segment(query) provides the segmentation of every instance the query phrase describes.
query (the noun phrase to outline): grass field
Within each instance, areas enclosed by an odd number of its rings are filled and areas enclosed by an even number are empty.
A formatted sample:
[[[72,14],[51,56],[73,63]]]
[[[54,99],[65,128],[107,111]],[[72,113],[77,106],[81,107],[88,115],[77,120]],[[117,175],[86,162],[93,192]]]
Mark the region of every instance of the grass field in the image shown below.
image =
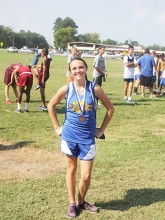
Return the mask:
[[[107,95],[111,100],[115,107],[115,113],[105,133],[107,139],[103,140],[97,140],[97,153],[94,164],[91,184],[86,200],[100,207],[100,213],[93,215],[84,211],[76,219],[103,220],[109,219],[116,220],[161,220],[165,219],[165,98],[149,99],[149,92],[146,90],[146,97],[142,99],[141,95],[132,97],[138,104],[132,105],[123,101],[123,65],[121,60],[106,60],[108,75],[107,80],[102,87]],[[8,65],[14,62],[21,62],[25,64],[27,59],[33,59],[34,55],[22,54],[9,54],[5,51],[0,50],[0,141],[0,171],[4,171],[6,175],[0,176],[0,219],[15,220],[42,220],[57,220],[66,219],[66,212],[68,204],[68,198],[65,181],[65,163],[59,149],[60,140],[54,132],[52,123],[47,112],[39,111],[37,107],[41,104],[39,91],[32,89],[31,96],[31,102],[29,106],[29,114],[15,114],[13,110],[17,107],[13,93],[10,87],[10,97],[14,104],[10,105],[5,105],[4,86],[3,82],[4,72]],[[18,163],[18,168],[24,162],[34,156],[37,161],[33,169],[43,161],[44,155],[48,155],[47,160],[48,164],[54,155],[56,159],[53,164],[57,169],[53,172],[40,176],[31,178],[18,178],[9,175],[9,170],[2,165],[8,162],[11,168],[13,160],[9,161],[7,156],[5,160],[1,160],[8,154],[17,155],[22,152],[21,159]],[[50,78],[47,83],[46,90],[46,100],[48,102],[62,84],[66,84],[67,57],[54,56],[53,59]],[[57,108],[58,118],[62,125],[64,118],[64,109],[65,103],[61,102]],[[97,127],[101,124],[103,118],[106,110],[101,106],[97,112]],[[88,74],[88,78],[92,81],[92,70],[93,58],[86,58],[89,67]],[[77,180],[80,175],[79,169],[77,175]],[[43,156],[38,156],[41,151]],[[33,154],[35,150],[35,157]]]

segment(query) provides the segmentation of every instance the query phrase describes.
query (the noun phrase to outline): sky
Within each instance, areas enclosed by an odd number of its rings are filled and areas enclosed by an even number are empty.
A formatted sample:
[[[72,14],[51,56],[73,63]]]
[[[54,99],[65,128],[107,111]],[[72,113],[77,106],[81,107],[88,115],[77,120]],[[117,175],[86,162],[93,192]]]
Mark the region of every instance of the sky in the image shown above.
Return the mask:
[[[78,34],[93,33],[98,33],[100,36],[100,40],[104,40],[109,39],[124,43],[127,40],[138,41],[139,44],[146,47],[155,44],[161,46],[165,46],[165,0],[107,0],[49,0],[0,0],[1,5],[0,20],[0,25],[11,27],[15,32],[19,32],[21,30],[34,32],[43,35],[51,46],[53,44],[53,28],[55,20],[59,17],[63,19],[69,17],[73,19],[78,27]]]

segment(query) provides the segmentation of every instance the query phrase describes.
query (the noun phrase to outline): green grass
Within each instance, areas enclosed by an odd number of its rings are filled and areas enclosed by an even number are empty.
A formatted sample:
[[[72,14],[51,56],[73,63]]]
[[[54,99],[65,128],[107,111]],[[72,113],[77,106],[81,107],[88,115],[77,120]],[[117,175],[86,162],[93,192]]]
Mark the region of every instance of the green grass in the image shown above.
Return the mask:
[[[87,200],[99,206],[101,210],[98,214],[94,215],[84,212],[80,213],[77,219],[102,220],[110,219],[117,220],[160,220],[165,219],[165,137],[165,100],[161,98],[150,100],[148,90],[145,99],[140,96],[133,97],[138,103],[135,105],[126,104],[123,100],[123,65],[121,60],[106,60],[108,75],[107,80],[102,87],[107,95],[111,100],[115,107],[115,113],[105,133],[107,139],[103,140],[97,140],[97,154],[94,163],[91,186],[87,194]],[[65,181],[65,171],[43,178],[37,179],[30,179],[20,182],[4,179],[0,179],[0,219],[17,220],[21,220],[40,219],[44,220],[53,219],[59,220],[66,219],[65,214],[68,204],[68,199]],[[48,149],[54,153],[54,150],[58,150],[60,141],[58,137],[54,134],[53,126],[48,114],[37,109],[40,104],[40,96],[39,92],[32,89],[31,96],[31,102],[29,106],[30,114],[17,114],[13,112],[16,107],[16,102],[11,105],[6,105],[5,102],[3,78],[5,68],[13,62],[21,62],[25,65],[26,59],[33,59],[34,55],[20,54],[9,54],[5,51],[0,50],[0,74],[1,78],[0,85],[0,139],[12,142],[21,146]],[[54,56],[51,71],[51,75],[46,87],[46,99],[48,102],[56,92],[60,86],[66,83],[67,57]],[[58,117],[61,125],[64,119],[64,101],[57,106]],[[105,114],[105,110],[102,106],[97,113],[97,125],[100,125]],[[88,78],[92,81],[92,69],[93,59],[86,58],[89,67],[88,74]],[[15,99],[10,87],[10,96],[13,103]],[[78,169],[77,180],[81,174]]]

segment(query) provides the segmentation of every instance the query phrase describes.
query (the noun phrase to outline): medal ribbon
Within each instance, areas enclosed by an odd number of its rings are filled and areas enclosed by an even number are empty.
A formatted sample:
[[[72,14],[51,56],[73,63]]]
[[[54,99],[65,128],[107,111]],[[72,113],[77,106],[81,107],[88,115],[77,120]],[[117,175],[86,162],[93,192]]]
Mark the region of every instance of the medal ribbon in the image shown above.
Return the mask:
[[[86,81],[85,79],[85,84],[83,98],[83,102],[84,100],[83,105],[81,105],[79,96],[77,90],[76,86],[74,82],[73,83],[76,93],[76,94],[78,101],[79,106],[82,114],[83,114],[84,110],[85,103],[86,89]]]

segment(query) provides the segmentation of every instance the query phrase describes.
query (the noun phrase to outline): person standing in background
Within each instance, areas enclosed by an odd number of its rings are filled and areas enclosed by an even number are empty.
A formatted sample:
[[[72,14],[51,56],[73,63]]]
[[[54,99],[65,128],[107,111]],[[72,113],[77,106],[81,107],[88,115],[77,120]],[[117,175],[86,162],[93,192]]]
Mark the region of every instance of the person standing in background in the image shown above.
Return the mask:
[[[71,52],[71,53],[68,57],[68,66],[66,75],[67,77],[67,81],[68,83],[72,81],[72,79],[69,72],[69,66],[71,61],[75,58],[79,56],[79,53],[76,47],[72,47]]]
[[[40,109],[47,111],[47,108],[45,100],[45,90],[46,82],[49,78],[50,74],[49,73],[50,63],[50,59],[46,56],[48,56],[48,48],[43,48],[45,49],[42,49],[41,55],[43,59],[42,63],[40,64],[42,65],[36,65],[32,67],[32,71],[33,75],[36,79],[37,80],[37,84],[35,88],[35,90],[40,88],[41,99],[42,103],[40,107],[38,108],[42,108]]]
[[[148,87],[150,92],[150,98],[155,98],[155,95],[153,95],[153,68],[156,72],[155,65],[156,65],[153,56],[150,55],[150,52],[148,48],[145,48],[144,55],[141,57],[140,58],[137,63],[139,70],[141,73],[140,82],[142,94],[142,97],[145,97],[145,87]]]
[[[134,80],[134,69],[136,66],[135,62],[135,57],[133,55],[134,51],[134,47],[131,45],[130,46],[129,44],[128,51],[127,55],[125,55],[123,60],[124,66],[124,99],[126,102],[134,104],[136,102],[134,101],[133,101],[131,97],[132,97],[132,93]],[[127,96],[128,94],[128,98]]]
[[[155,70],[153,67],[153,94],[154,94],[158,93],[156,91],[156,84],[158,72],[157,70],[158,66],[159,59],[158,58],[156,55],[156,52],[154,51],[153,50],[151,54],[154,58],[155,62],[156,66],[155,64]]]
[[[100,46],[98,49],[98,55],[95,57],[93,65],[94,70],[93,71],[93,82],[94,82],[100,86],[101,88],[102,84],[102,80],[104,77],[104,80],[106,75],[107,77],[107,73],[105,65],[105,57],[104,59],[103,55],[105,52],[105,48],[104,46]]]

